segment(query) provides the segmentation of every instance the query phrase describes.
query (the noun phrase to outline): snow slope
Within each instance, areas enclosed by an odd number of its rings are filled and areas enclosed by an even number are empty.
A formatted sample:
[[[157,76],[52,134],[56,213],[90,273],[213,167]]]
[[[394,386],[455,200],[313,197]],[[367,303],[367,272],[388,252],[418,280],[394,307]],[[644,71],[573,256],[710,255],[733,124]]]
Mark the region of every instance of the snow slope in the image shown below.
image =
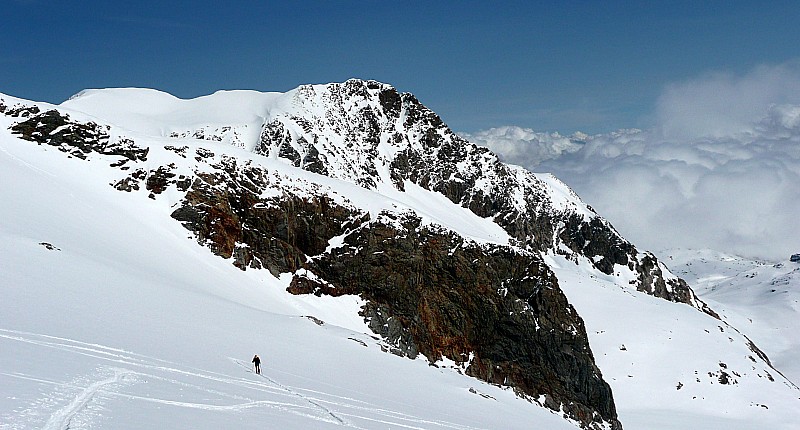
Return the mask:
[[[662,255],[669,255],[673,266],[678,274],[692,284],[698,294],[716,309],[724,319],[742,330],[767,353],[775,367],[797,384],[800,379],[800,338],[797,333],[800,326],[800,264],[788,261],[778,262],[756,261],[733,255],[707,250],[673,250],[662,251]]]
[[[0,180],[4,204],[0,209],[0,283],[0,429],[131,428],[334,428],[417,428],[434,429],[529,428],[532,421],[550,428],[574,428],[569,422],[506,391],[444,369],[385,353],[353,312],[359,303],[352,297],[312,300],[285,294],[285,283],[264,271],[241,271],[196,244],[179,224],[167,216],[170,207],[152,202],[143,194],[126,195],[108,186],[106,166],[67,159],[58,151],[2,136],[0,142]],[[263,376],[251,374],[249,360],[255,352],[264,357]],[[311,315],[326,322],[321,326],[303,315]]]
[[[0,428],[222,428],[322,428],[332,427],[454,429],[575,428],[572,423],[503,389],[464,376],[444,362],[438,367],[388,354],[358,316],[359,300],[353,297],[292,296],[285,292],[290,277],[273,278],[266,270],[242,271],[200,246],[170,214],[180,195],[172,188],[153,201],[145,189],[125,194],[108,185],[121,178],[105,156],[91,154],[88,160],[71,159],[57,149],[18,139],[6,131],[15,118],[0,116],[0,296]],[[585,322],[596,361],[613,390],[620,418],[626,429],[716,428],[735,429],[768,428],[793,429],[800,420],[800,390],[761,359],[748,345],[748,335],[767,352],[776,351],[773,362],[791,366],[791,347],[784,359],[776,337],[762,336],[732,313],[741,311],[720,300],[723,322],[684,304],[673,303],[634,291],[623,267],[607,276],[585,261],[547,255],[562,288]],[[505,230],[436,194],[407,183],[404,191],[382,187],[373,190],[306,171],[251,153],[252,134],[242,133],[238,142],[196,136],[196,130],[249,129],[280,107],[279,95],[229,91],[186,102],[154,90],[89,91],[57,108],[75,119],[112,125],[112,138],[126,136],[151,149],[145,164],[149,169],[174,162],[178,174],[204,166],[165,147],[184,144],[191,153],[201,148],[262,166],[297,190],[321,190],[341,202],[372,212],[414,210],[428,223],[437,224],[479,242],[509,244]],[[551,176],[541,175],[553,202],[563,207],[582,208],[575,196]],[[262,377],[250,372],[249,358],[258,352],[264,360]],[[7,104],[30,103],[3,96]]]
[[[621,289],[618,280],[557,257],[550,256],[561,286],[584,320],[597,363],[614,392],[620,418],[627,429],[684,428],[727,429],[795,429],[800,418],[800,389],[758,358],[758,354],[748,346],[749,340],[733,326],[705,315],[687,306],[676,305],[638,292]]]

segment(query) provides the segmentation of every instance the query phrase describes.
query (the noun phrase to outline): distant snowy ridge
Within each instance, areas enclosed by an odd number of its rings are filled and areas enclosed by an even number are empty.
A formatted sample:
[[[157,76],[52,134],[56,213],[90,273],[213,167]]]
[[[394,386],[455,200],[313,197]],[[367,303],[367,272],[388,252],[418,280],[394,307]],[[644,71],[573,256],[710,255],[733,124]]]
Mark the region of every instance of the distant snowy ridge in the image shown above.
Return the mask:
[[[775,367],[796,383],[800,383],[800,363],[797,359],[800,354],[800,339],[796,335],[796,327],[800,319],[800,264],[791,262],[775,263],[754,260],[710,250],[687,250],[673,249],[662,251],[662,255],[668,256],[676,272],[687,279],[704,298],[712,303],[723,319],[740,328],[759,345],[765,349]]]

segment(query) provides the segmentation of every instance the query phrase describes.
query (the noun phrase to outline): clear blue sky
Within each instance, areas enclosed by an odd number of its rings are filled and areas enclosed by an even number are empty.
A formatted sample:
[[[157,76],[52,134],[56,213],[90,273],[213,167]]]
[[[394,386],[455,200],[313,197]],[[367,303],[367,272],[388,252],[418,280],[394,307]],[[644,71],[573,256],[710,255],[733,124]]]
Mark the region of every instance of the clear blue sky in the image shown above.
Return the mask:
[[[501,125],[518,125],[542,131],[599,132],[643,125],[664,85],[714,71],[743,73],[758,65],[800,60],[800,1],[678,1],[638,2],[606,1],[580,2],[562,1],[478,2],[384,1],[216,1],[2,0],[0,15],[0,92],[34,100],[60,102],[83,88],[134,86],[160,89],[185,98],[208,94],[222,88],[285,91],[304,83],[328,83],[355,77],[381,80],[413,93],[456,130],[471,131]]]

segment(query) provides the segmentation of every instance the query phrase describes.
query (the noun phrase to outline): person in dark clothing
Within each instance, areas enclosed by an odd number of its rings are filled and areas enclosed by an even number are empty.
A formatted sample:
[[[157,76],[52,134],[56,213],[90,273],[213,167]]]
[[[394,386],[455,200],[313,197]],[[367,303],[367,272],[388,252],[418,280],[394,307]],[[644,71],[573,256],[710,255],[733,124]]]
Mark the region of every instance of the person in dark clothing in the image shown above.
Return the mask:
[[[258,355],[257,354],[253,357],[252,362],[253,363],[254,363],[255,368],[255,372],[256,374],[260,374],[261,372],[260,363],[261,361]]]

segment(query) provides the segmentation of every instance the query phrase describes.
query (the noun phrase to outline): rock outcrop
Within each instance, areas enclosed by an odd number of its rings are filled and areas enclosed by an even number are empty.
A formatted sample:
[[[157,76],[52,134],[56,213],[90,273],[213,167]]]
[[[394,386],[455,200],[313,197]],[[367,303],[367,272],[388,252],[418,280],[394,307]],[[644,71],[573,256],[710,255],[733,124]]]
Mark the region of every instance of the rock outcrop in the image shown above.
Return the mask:
[[[9,116],[22,116],[28,118],[11,126],[11,131],[24,139],[56,147],[61,151],[78,158],[85,159],[90,153],[94,152],[105,155],[120,156],[124,159],[119,165],[127,161],[142,161],[147,159],[148,149],[136,148],[132,140],[123,138],[111,141],[107,132],[109,127],[102,127],[92,122],[85,123],[73,121],[67,115],[54,110],[50,110],[42,113],[35,106],[11,112]],[[26,114],[20,115],[23,110]]]
[[[344,202],[336,201],[323,193],[299,196],[270,179],[270,174],[250,165],[236,166],[234,160],[226,160],[215,175],[198,174],[181,205],[171,215],[223,258],[232,258],[239,268],[265,268],[274,273],[295,273],[288,290],[292,294],[357,295],[366,301],[361,314],[372,330],[383,337],[399,355],[414,357],[421,354],[434,364],[445,357],[463,366],[466,374],[502,386],[513,388],[518,394],[565,414],[590,429],[605,423],[620,429],[611,391],[594,362],[583,323],[558,286],[557,279],[538,254],[506,246],[473,243],[443,228],[423,225],[415,214],[383,212],[376,219]],[[282,197],[259,198],[260,190],[270,186],[282,188]],[[330,240],[340,236],[342,245],[328,250]],[[292,184],[306,190],[306,184]]]
[[[342,246],[319,256],[293,278],[289,291],[296,294],[357,294],[368,302],[361,312],[373,330],[395,346],[398,352],[413,357],[420,353],[433,363],[446,358],[463,365],[467,374],[500,386],[511,387],[520,395],[540,401],[546,406],[563,412],[589,429],[603,422],[620,429],[611,391],[595,364],[582,321],[559,288],[557,279],[538,255],[506,246],[471,243],[449,231],[423,226],[415,215],[381,214],[378,220],[363,224],[346,236]]]

